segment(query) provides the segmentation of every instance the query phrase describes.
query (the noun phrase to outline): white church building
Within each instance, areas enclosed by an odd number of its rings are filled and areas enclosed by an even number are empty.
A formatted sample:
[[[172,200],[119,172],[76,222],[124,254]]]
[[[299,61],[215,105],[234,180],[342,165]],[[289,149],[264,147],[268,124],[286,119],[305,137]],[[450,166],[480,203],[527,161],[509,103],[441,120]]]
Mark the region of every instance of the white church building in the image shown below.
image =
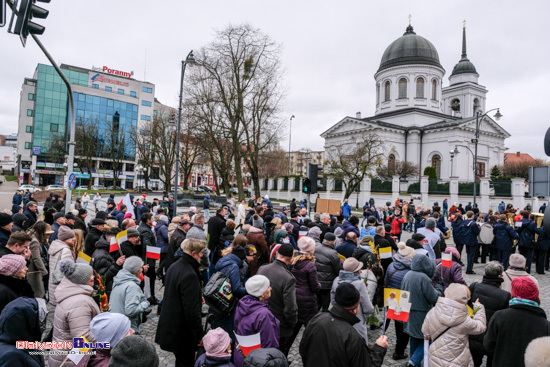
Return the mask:
[[[452,176],[463,182],[474,181],[473,164],[474,140],[476,129],[476,115],[482,116],[479,132],[477,170],[478,177],[488,177],[493,166],[504,164],[505,141],[510,135],[492,117],[498,110],[486,114],[487,89],[478,83],[479,76],[473,63],[468,60],[466,49],[466,31],[464,27],[461,59],[454,67],[449,79],[449,85],[443,86],[445,71],[439,60],[438,52],[432,43],[414,32],[410,24],[404,34],[389,45],[382,56],[379,68],[375,74],[376,106],[374,116],[362,118],[360,112],[354,117],[346,117],[321,134],[325,141],[325,151],[328,156],[366,134],[375,133],[386,143],[386,162],[408,161],[419,166],[419,175],[429,166],[435,167],[439,179],[447,180]],[[453,154],[456,145],[459,154]]]

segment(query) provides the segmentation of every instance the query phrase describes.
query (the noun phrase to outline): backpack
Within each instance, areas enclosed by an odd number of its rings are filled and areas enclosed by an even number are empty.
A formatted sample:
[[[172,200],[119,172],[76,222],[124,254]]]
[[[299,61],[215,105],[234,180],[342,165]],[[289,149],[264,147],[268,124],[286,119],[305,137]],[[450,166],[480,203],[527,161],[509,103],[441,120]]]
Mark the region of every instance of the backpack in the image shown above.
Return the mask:
[[[43,262],[45,266],[49,273],[49,260],[50,256],[48,252],[48,245],[45,243],[41,243],[40,246],[41,253],[40,255]]]
[[[230,316],[237,303],[237,299],[232,293],[232,288],[229,277],[219,271],[213,274],[213,275],[205,286],[203,292],[205,303],[211,307],[225,318]]]
[[[480,232],[478,236],[478,242],[484,244],[490,244],[494,241],[493,225],[489,223],[484,223],[481,227]]]

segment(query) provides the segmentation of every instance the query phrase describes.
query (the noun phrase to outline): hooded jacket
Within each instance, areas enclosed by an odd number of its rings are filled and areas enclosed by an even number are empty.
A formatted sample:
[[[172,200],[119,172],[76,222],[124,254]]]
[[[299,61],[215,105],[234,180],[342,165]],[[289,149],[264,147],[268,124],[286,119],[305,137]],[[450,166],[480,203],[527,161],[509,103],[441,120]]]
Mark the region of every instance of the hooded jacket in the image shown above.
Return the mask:
[[[363,263],[363,269],[366,269],[370,265],[378,264],[378,259],[376,255],[372,250],[370,246],[360,245],[359,244],[353,252],[352,257],[356,258],[359,261]]]
[[[243,363],[243,367],[263,367],[267,366],[272,367],[288,367],[288,363],[286,357],[278,349],[272,348],[263,348],[251,351]]]
[[[90,322],[100,312],[98,307],[92,296],[94,289],[89,286],[72,283],[68,278],[63,278],[59,285],[55,291],[55,295],[57,302],[53,323],[53,342],[72,341],[73,338],[79,337],[83,337],[90,342],[96,342],[95,338],[90,329]],[[48,365],[51,367],[59,367],[64,359],[64,355],[58,355],[50,354],[48,358]]]
[[[354,225],[348,221],[347,220],[343,222],[343,227],[342,225],[343,232],[340,237],[340,238],[345,239],[348,232],[353,232],[357,235],[358,239],[360,236],[360,232],[358,228]]]
[[[407,273],[411,270],[412,259],[407,258],[398,253],[393,256],[393,261],[388,267],[387,271],[385,275],[385,283],[387,288],[402,289],[402,283],[403,279]]]
[[[0,275],[0,313],[5,308],[8,303],[19,297],[34,297],[34,293],[31,286],[26,279],[19,279],[10,276]]]
[[[405,327],[405,332],[412,337],[419,339],[423,339],[423,334],[421,328],[428,311],[435,305],[441,293],[433,287],[431,281],[435,272],[435,264],[429,257],[416,255],[413,259],[411,265],[411,271],[405,274],[402,283],[402,290],[410,292],[410,297],[411,309],[408,321]]]
[[[240,270],[243,265],[243,261],[239,257],[232,253],[230,253],[223,257],[217,262],[215,266],[215,270],[221,272],[225,275],[230,278],[232,290],[232,292],[237,298],[241,298],[247,294],[246,288],[243,285],[241,278]]]
[[[306,325],[313,316],[318,312],[317,293],[321,288],[318,278],[317,270],[313,259],[305,259],[296,262],[291,268],[291,272],[294,276],[296,280],[296,300],[298,307],[298,321],[303,323]]]
[[[106,239],[102,237],[96,244],[96,250],[93,252],[92,257],[90,264],[93,268],[99,275],[104,276],[104,282],[107,294],[110,295],[112,289],[113,283],[113,279],[116,275],[122,268],[121,266],[117,265],[113,257],[111,256],[109,251],[110,247],[110,243]]]
[[[238,303],[235,313],[235,332],[237,335],[246,336],[260,333],[261,343],[262,348],[279,348],[279,321],[268,308],[267,302],[262,302],[256,297],[249,295],[245,295]],[[234,363],[236,367],[242,366],[243,360],[242,356],[239,351],[234,350]]]
[[[169,244],[168,235],[168,224],[162,220],[159,220],[156,225],[155,229],[156,237],[156,247],[160,247],[161,249],[161,253],[167,253],[168,251]]]
[[[75,261],[73,250],[64,241],[56,240],[52,242],[48,251],[49,257],[49,266],[50,272],[48,288],[49,299],[49,303],[55,306],[57,304],[56,295],[56,290],[57,286],[61,281],[64,277],[57,267],[58,262],[63,259],[70,259]]]
[[[12,233],[16,232],[23,231],[25,230],[23,224],[27,219],[28,218],[24,215],[18,213],[13,215],[13,225],[11,231]]]
[[[495,241],[497,245],[498,250],[507,252],[511,252],[513,248],[513,244],[512,239],[519,239],[519,236],[514,230],[508,223],[503,221],[499,221],[493,225],[493,232],[495,235]]]
[[[436,259],[436,270],[432,282],[434,286],[439,283],[442,278],[443,282],[444,290],[452,283],[466,284],[462,274],[462,267],[458,261],[460,260],[453,255],[453,258],[451,267],[445,267],[441,265],[442,259]]]
[[[328,290],[332,288],[333,280],[338,276],[339,272],[342,268],[338,254],[336,250],[330,244],[323,242],[322,244],[315,247],[314,255],[316,259],[315,264],[317,271],[318,280],[321,285],[321,289]]]
[[[149,303],[146,299],[143,292],[140,287],[140,280],[136,276],[125,269],[122,269],[114,278],[113,283],[113,287],[110,298],[111,312],[119,313],[127,316],[131,322],[131,328],[138,332],[141,321],[141,314],[149,307]]]

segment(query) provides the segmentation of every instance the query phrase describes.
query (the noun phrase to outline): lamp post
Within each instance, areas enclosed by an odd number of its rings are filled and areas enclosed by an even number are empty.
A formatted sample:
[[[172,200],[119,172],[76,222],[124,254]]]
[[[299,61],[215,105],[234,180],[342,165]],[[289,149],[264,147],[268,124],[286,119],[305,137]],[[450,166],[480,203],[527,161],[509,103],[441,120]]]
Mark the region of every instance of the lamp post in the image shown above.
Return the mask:
[[[477,188],[476,186],[477,182],[477,163],[478,147],[480,127],[481,122],[483,118],[489,113],[496,110],[494,117],[497,121],[503,116],[500,112],[499,108],[494,108],[482,114],[481,110],[476,111],[476,125],[475,138],[471,140],[474,145],[474,176],[473,199],[473,207],[476,208],[477,206],[476,202]]]
[[[138,175],[138,185],[139,191],[141,194],[142,190],[140,175],[143,178],[142,174],[143,176],[144,167],[140,164],[136,167],[136,171]]]
[[[185,69],[188,63],[192,64],[196,62],[195,61],[192,49],[187,56],[186,59],[181,61],[181,69],[180,90],[178,112],[177,132],[176,143],[176,162],[175,175],[174,198],[175,201],[173,211],[173,216],[177,216],[177,205],[178,199],[177,194],[179,183],[179,169],[180,137],[181,125],[182,105],[183,85]]]
[[[293,114],[290,118],[289,138],[289,143],[288,160],[288,174],[287,172],[288,180],[290,177],[290,163],[291,145],[291,135],[292,121],[295,117]]]
[[[453,177],[453,160],[455,156],[459,153],[457,146],[455,146],[454,150],[450,151],[451,163],[451,172],[450,177]]]

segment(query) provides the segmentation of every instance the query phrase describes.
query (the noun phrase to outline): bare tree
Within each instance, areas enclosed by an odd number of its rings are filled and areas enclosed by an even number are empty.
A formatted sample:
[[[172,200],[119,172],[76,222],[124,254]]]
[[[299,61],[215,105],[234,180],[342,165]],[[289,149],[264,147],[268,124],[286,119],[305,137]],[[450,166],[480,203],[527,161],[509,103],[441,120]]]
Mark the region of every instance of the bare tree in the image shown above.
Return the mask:
[[[391,179],[395,175],[399,176],[401,179],[405,180],[418,174],[418,165],[415,164],[408,161],[399,161],[392,164],[389,162],[384,165],[379,167],[376,171],[377,175],[381,178],[386,179]]]
[[[355,138],[355,142],[343,147],[328,147],[326,151],[327,158],[324,164],[324,170],[328,176],[342,181],[344,186],[345,192],[344,198],[348,198],[367,175],[371,173],[382,164],[382,160],[384,156],[383,142],[377,134],[373,133],[368,133]]]
[[[171,192],[171,182],[174,177],[174,173],[173,169],[176,162],[176,139],[177,137],[175,121],[175,109],[171,109],[168,111],[158,111],[156,118],[154,116],[151,133],[153,146],[152,151],[159,169],[160,179],[163,184],[167,192]]]
[[[52,162],[58,162],[56,163],[64,162],[66,154],[68,154],[66,136],[60,133],[52,133],[50,138],[46,147],[46,151],[41,153],[46,155]]]
[[[533,160],[526,160],[514,162],[505,162],[503,166],[502,166],[500,170],[503,176],[516,177],[528,178],[529,167],[531,166],[535,167],[548,166],[549,164],[548,162],[542,159],[535,159]]]
[[[154,166],[155,159],[153,151],[153,143],[152,134],[153,126],[152,122],[142,122],[139,129],[137,127],[131,135],[131,138],[136,148],[136,156],[138,164],[142,165],[144,182],[146,191],[149,191],[149,182],[152,169]]]
[[[267,178],[275,178],[283,176],[287,174],[288,162],[287,157],[287,153],[283,150],[277,145],[272,145],[261,151],[258,157],[258,177]]]
[[[79,143],[75,147],[75,158],[80,168],[86,168],[91,178],[92,171],[95,166],[95,159],[98,155],[100,141],[99,136],[99,129],[98,127],[99,123],[98,119],[91,119],[85,122],[83,119],[79,119],[75,125],[75,141]],[[91,190],[92,186],[92,178],[88,182],[88,190]]]
[[[186,113],[182,122],[180,138],[180,158],[179,160],[181,172],[184,178],[183,181],[184,189],[189,189],[189,178],[196,163],[201,156],[203,149],[199,144],[199,139],[197,139],[192,128],[191,117],[189,112],[186,108]]]

